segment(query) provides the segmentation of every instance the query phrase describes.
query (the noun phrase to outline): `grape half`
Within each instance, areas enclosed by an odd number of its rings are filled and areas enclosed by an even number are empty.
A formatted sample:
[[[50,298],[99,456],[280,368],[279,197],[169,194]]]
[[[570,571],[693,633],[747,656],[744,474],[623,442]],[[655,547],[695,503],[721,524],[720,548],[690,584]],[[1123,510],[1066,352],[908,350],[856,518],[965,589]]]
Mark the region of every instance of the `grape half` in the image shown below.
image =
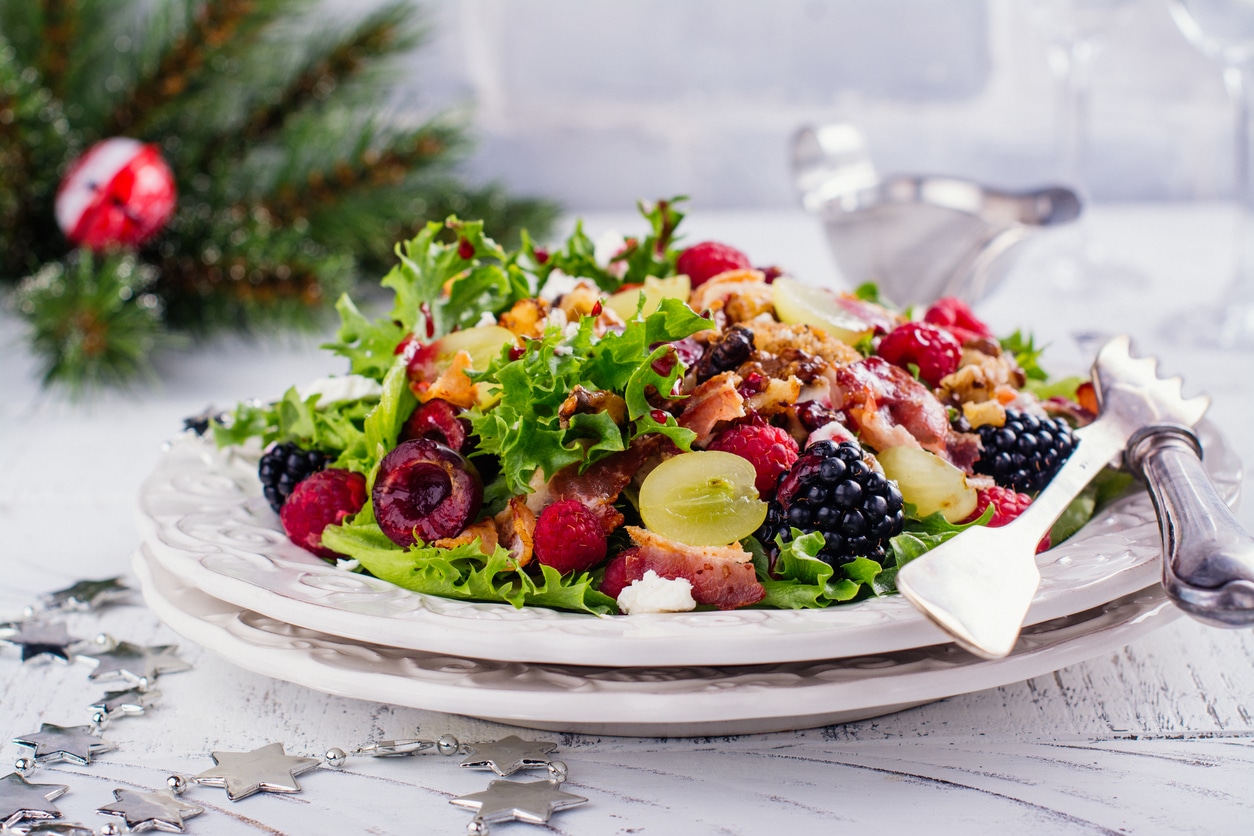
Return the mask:
[[[768,504],[759,498],[755,485],[757,474],[752,464],[740,456],[718,451],[698,451],[678,455],[663,462],[646,477],[639,491],[639,510],[646,527],[657,534],[693,546],[720,546],[732,543],[752,534],[765,520]]]

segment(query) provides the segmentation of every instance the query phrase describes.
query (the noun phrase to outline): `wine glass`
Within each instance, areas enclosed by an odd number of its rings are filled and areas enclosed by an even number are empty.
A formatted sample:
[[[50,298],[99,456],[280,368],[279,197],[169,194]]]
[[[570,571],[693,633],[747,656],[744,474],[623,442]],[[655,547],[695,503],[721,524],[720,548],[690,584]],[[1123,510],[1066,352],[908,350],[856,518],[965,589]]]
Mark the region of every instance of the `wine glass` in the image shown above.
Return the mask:
[[[1058,99],[1058,136],[1056,142],[1060,179],[1076,192],[1085,206],[1091,206],[1087,178],[1091,110],[1090,95],[1092,66],[1105,44],[1106,38],[1130,9],[1135,0],[1037,0],[1029,6],[1031,18],[1046,39],[1049,64],[1055,80]],[[1035,268],[1046,275],[1056,290],[1091,295],[1103,292],[1118,292],[1147,285],[1145,277],[1133,268],[1109,260],[1094,241],[1089,225],[1083,215],[1072,238],[1044,256]]]
[[[1251,123],[1254,109],[1254,0],[1172,0],[1171,11],[1178,27],[1189,41],[1204,54],[1222,62],[1225,85],[1235,108],[1234,186],[1240,214],[1236,236],[1235,273],[1220,302],[1189,312],[1183,328],[1174,328],[1173,333],[1208,346],[1235,349],[1254,350],[1254,190],[1251,183],[1251,139],[1254,135]]]

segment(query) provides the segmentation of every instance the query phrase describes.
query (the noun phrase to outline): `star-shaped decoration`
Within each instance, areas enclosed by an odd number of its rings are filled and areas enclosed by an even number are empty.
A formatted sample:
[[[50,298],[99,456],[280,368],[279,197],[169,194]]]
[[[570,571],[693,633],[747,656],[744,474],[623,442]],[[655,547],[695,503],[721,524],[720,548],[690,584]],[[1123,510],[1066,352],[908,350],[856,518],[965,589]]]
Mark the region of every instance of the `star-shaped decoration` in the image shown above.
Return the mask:
[[[129,716],[136,716],[144,714],[147,708],[156,702],[161,696],[160,691],[156,689],[144,690],[136,687],[123,690],[106,692],[103,698],[89,707],[94,712],[98,712],[110,718],[122,715]]]
[[[294,793],[301,789],[294,777],[319,766],[320,759],[285,755],[283,743],[271,743],[251,751],[242,753],[213,751],[211,755],[217,767],[194,776],[191,780],[204,785],[225,788],[230,801],[237,801],[259,792]]]
[[[66,761],[82,765],[89,765],[94,756],[115,749],[114,745],[104,741],[92,734],[93,726],[87,725],[66,727],[42,722],[40,731],[23,737],[14,737],[12,742],[21,747],[32,749],[36,761],[40,763]]]
[[[17,825],[12,831],[23,836],[97,836],[96,832],[90,827],[81,823],[50,821],[44,821]]]
[[[520,770],[547,766],[552,759],[547,756],[558,748],[555,744],[547,742],[524,740],[515,735],[511,735],[496,741],[472,744],[468,746],[470,755],[463,760],[460,765],[466,768],[488,768],[503,777],[510,775]]]
[[[23,662],[44,655],[58,658],[65,662],[70,662],[72,657],[69,648],[83,640],[69,635],[63,622],[30,621],[6,624],[6,634],[0,641],[20,647]]]
[[[517,820],[537,824],[547,822],[554,812],[587,802],[587,798],[562,791],[558,782],[553,780],[526,782],[492,780],[487,790],[451,799],[449,803],[478,811],[477,818],[485,822],[497,822]]]
[[[70,586],[45,595],[41,600],[44,606],[49,609],[60,610],[88,611],[128,596],[132,590],[118,577],[97,580],[81,580]]]
[[[183,821],[205,812],[203,807],[180,800],[168,792],[141,792],[125,789],[115,789],[113,793],[116,801],[96,809],[96,813],[123,818],[129,831],[138,832],[153,829],[169,832],[183,832]]]
[[[68,791],[68,785],[31,783],[17,773],[10,773],[0,778],[0,827],[11,827],[22,819],[46,819],[59,818],[63,813],[51,802]]]
[[[177,656],[177,646],[171,645],[145,647],[123,641],[116,644],[113,648],[95,653],[80,654],[78,658],[93,661],[96,666],[89,676],[91,680],[121,677],[137,683],[151,682],[160,675],[191,670],[191,665]]]

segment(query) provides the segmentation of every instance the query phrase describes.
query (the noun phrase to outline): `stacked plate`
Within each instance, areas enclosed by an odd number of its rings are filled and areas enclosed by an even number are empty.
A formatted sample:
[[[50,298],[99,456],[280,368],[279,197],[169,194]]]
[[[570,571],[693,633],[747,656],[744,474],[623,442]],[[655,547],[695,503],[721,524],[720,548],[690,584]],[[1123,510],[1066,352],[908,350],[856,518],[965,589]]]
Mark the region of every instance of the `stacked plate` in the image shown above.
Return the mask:
[[[255,457],[187,435],[171,444],[140,492],[141,546],[133,558],[148,604],[176,631],[250,670],[335,694],[560,731],[659,736],[734,734],[804,728],[872,717],[930,701],[1038,676],[1116,649],[1178,616],[1158,587],[1160,542],[1153,507],[1143,493],[1109,506],[1072,540],[1039,556],[1043,581],[1014,654],[999,661],[982,660],[961,650],[898,595],[819,611],[754,610],[605,617],[451,600],[418,594],[328,564],[289,543],[260,492]],[[1206,431],[1207,468],[1225,496],[1234,501],[1240,484],[1240,465],[1216,433]]]

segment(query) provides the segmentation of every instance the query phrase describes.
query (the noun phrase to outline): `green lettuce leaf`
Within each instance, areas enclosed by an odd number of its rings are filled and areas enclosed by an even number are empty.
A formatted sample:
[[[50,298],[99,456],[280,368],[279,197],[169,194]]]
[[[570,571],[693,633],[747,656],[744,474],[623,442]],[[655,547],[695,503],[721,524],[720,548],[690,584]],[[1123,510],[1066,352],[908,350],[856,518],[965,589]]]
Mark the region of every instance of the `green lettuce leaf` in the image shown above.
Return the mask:
[[[375,577],[413,591],[456,599],[508,603],[517,608],[530,605],[598,614],[617,613],[615,601],[594,588],[590,573],[563,577],[551,567],[540,565],[540,577],[516,570],[507,552],[499,544],[491,555],[483,555],[478,540],[452,549],[443,549],[419,544],[403,550],[383,534],[368,505],[354,520],[323,530],[322,541],[325,546],[355,559]]]
[[[499,456],[506,487],[514,494],[530,492],[530,479],[538,471],[548,478],[567,465],[588,465],[613,452],[624,449],[631,439],[645,432],[662,432],[686,450],[695,436],[677,425],[671,416],[663,423],[653,419],[647,393],[651,390],[667,394],[684,370],[678,362],[665,374],[659,374],[652,365],[670,349],[655,344],[677,340],[709,327],[709,323],[678,300],[665,300],[654,314],[628,322],[622,332],[609,332],[597,341],[593,333],[594,318],[585,316],[571,336],[552,328],[541,339],[531,341],[520,358],[503,351],[484,372],[471,374],[475,380],[497,383],[501,399],[489,409],[473,409],[467,414],[474,431],[480,438],[479,453]],[[604,414],[572,417],[567,426],[562,426],[559,408],[577,385],[590,391],[607,390],[623,396],[628,406],[629,437]]]

